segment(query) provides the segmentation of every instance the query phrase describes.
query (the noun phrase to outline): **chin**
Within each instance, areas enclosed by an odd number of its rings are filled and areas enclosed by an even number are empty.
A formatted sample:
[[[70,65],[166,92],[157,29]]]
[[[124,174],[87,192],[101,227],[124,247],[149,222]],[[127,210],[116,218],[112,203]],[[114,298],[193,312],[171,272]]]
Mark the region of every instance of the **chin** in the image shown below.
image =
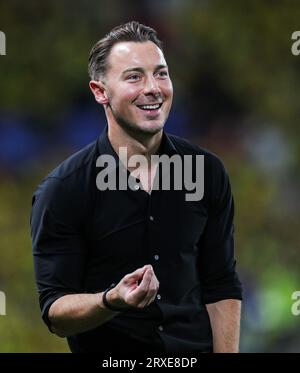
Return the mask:
[[[134,120],[130,120],[123,118],[125,117],[117,116],[115,115],[116,122],[126,131],[130,131],[141,134],[146,135],[154,135],[159,132],[164,128],[165,121],[160,119],[161,120],[146,120],[138,121],[138,117]]]
[[[161,131],[164,127],[164,123],[146,123],[141,126],[138,126],[142,132],[151,134],[155,134]]]
[[[159,130],[163,129],[166,121],[161,119],[157,120],[151,120],[141,121],[139,127],[140,127],[146,130]]]

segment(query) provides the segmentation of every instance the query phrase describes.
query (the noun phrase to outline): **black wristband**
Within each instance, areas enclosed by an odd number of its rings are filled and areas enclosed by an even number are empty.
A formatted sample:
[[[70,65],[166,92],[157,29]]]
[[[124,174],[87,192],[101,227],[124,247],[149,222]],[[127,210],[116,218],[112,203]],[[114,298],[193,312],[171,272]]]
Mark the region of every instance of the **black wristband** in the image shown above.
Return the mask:
[[[111,284],[103,293],[103,298],[102,296],[103,303],[107,309],[108,309],[115,312],[119,312],[123,311],[123,310],[113,306],[109,304],[107,299],[106,296],[107,292],[111,290],[111,289],[115,287],[115,284]]]

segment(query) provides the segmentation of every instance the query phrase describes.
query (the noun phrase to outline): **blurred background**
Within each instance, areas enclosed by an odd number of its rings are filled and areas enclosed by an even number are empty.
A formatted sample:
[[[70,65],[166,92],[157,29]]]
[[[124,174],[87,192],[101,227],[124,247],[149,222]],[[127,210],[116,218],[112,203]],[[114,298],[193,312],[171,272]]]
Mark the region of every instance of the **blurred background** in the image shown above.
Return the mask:
[[[87,61],[89,52],[94,43],[113,27],[128,20],[137,20],[157,29],[160,37],[165,43],[165,52],[175,90],[175,101],[166,127],[169,132],[185,137],[212,151],[222,158],[230,175],[236,206],[235,228],[238,268],[244,287],[244,301],[241,334],[241,352],[300,352],[300,318],[291,313],[292,293],[300,288],[300,218],[299,178],[300,142],[299,129],[300,107],[300,58],[291,53],[291,34],[300,28],[300,7],[297,1],[248,0],[244,1],[190,0],[141,0],[137,1],[95,0],[85,1],[81,0],[25,1],[0,1],[0,30],[6,33],[6,56],[0,56],[0,291],[6,294],[6,316],[0,316],[0,352],[68,352],[66,341],[50,334],[41,320],[33,270],[29,224],[32,194],[43,177],[63,159],[95,139],[106,123],[102,109],[94,100],[88,88]]]

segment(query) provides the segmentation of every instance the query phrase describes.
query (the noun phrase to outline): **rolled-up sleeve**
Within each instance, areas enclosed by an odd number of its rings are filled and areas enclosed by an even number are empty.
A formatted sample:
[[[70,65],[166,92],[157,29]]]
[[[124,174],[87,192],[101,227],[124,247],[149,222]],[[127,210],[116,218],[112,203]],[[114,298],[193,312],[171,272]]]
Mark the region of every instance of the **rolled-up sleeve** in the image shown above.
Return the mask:
[[[234,255],[234,226],[233,222],[234,216],[234,203],[229,180],[228,175],[222,163],[218,158],[214,158],[206,167],[206,174],[210,177],[209,182],[206,186],[209,196],[209,212],[206,226],[199,244],[199,263],[203,302],[207,304],[226,299],[242,299],[242,287],[236,269],[236,261]]]
[[[78,199],[81,196],[76,196],[70,187],[62,180],[58,178],[47,178],[39,187],[33,196],[31,218],[30,220],[35,273],[39,296],[39,301],[43,319],[50,329],[50,323],[48,317],[48,311],[52,303],[63,295],[82,292],[85,266],[86,249],[78,217],[79,212]]]

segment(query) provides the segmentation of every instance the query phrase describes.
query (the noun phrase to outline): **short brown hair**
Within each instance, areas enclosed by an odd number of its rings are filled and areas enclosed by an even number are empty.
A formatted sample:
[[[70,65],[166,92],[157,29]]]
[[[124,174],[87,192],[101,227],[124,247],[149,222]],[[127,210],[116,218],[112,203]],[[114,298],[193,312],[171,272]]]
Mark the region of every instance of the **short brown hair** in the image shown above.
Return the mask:
[[[99,80],[99,78],[103,78],[106,72],[107,68],[107,60],[110,52],[112,48],[116,43],[121,42],[131,41],[136,42],[144,42],[151,41],[157,45],[163,51],[162,42],[158,39],[156,31],[152,28],[139,23],[135,21],[132,21],[125,24],[120,25],[114,28],[103,38],[98,41],[93,47],[91,51],[89,56],[88,71],[90,78],[94,80]]]

